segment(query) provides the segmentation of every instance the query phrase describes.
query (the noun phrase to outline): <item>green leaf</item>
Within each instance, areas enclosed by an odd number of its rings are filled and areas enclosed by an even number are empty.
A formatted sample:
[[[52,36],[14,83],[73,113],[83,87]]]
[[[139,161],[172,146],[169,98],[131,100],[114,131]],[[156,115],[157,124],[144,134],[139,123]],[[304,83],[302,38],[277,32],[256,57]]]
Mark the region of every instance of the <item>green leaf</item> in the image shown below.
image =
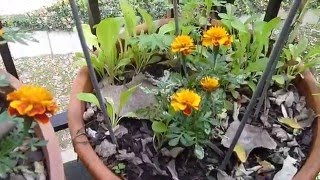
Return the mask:
[[[33,144],[33,146],[42,147],[47,145],[48,141],[44,140],[39,140],[39,141]]]
[[[197,144],[196,144],[194,149],[194,153],[197,158],[199,159],[203,159],[204,157],[204,151],[203,147]]]
[[[124,106],[128,101],[136,90],[140,84],[135,86],[134,86],[125,91],[120,94],[120,101],[119,106],[118,113],[119,115],[121,111]]]
[[[280,122],[291,127],[291,128],[298,129],[302,129],[302,127],[298,124],[296,120],[292,118],[283,118],[279,119],[279,121]]]
[[[82,27],[86,42],[88,46],[93,46],[97,48],[99,47],[98,42],[98,40],[96,36],[92,34],[91,30],[90,25],[86,24],[82,24]]]
[[[118,165],[119,169],[125,169],[125,167],[126,167],[124,163],[119,163]]]
[[[7,111],[5,111],[1,113],[0,116],[0,124],[3,122],[7,121],[11,118],[10,117]]]
[[[145,23],[146,23],[148,31],[148,34],[150,34],[154,33],[155,27],[155,25],[154,25],[152,16],[145,10],[140,8],[138,8],[139,13],[140,13],[143,18]]]
[[[168,129],[166,125],[162,122],[157,121],[153,121],[152,126],[152,130],[157,133],[162,133],[168,131]]]
[[[269,58],[263,58],[261,59],[256,60],[258,61],[252,62],[250,63],[246,69],[247,72],[263,72],[265,69],[267,65],[269,60],[267,59]]]
[[[281,85],[284,85],[285,83],[285,79],[283,75],[273,75],[272,78],[274,81]]]
[[[95,105],[100,108],[100,106],[99,102],[97,98],[94,94],[90,93],[81,93],[77,94],[77,99],[83,101],[91,103]]]
[[[0,74],[0,87],[4,87],[9,85],[9,83],[7,79],[7,76],[4,74]]]
[[[116,124],[116,120],[115,107],[113,99],[109,97],[105,97],[107,105],[107,112],[109,117],[110,117],[112,124],[113,128],[114,127],[118,124]]]
[[[296,57],[300,56],[306,49],[308,45],[308,40],[304,35],[299,41],[297,45],[296,46],[297,48],[296,49],[297,51],[295,53]]]
[[[247,32],[248,31],[246,26],[239,20],[236,20],[231,22],[231,26],[241,32]]]
[[[105,53],[107,57],[107,58],[111,58],[110,61],[114,59],[114,50],[116,47],[116,43],[119,37],[120,30],[122,25],[122,23],[119,19],[113,18],[109,18],[102,20],[97,26],[96,30],[98,41],[100,44],[102,49]]]
[[[168,144],[171,146],[175,146],[179,143],[180,137],[181,136],[174,138],[169,141]]]
[[[118,65],[117,63],[116,69],[120,68],[129,64],[130,64],[131,60],[130,58],[122,58],[124,59],[120,59]]]
[[[163,35],[167,33],[171,33],[175,31],[175,27],[174,22],[169,22],[169,23],[164,25],[159,28],[159,30],[158,34],[159,34]]]
[[[127,32],[129,36],[135,36],[136,34],[136,28],[135,30],[137,23],[136,18],[135,11],[132,6],[127,2],[129,1],[124,0],[120,0],[120,7],[122,11],[125,21],[125,27]]]

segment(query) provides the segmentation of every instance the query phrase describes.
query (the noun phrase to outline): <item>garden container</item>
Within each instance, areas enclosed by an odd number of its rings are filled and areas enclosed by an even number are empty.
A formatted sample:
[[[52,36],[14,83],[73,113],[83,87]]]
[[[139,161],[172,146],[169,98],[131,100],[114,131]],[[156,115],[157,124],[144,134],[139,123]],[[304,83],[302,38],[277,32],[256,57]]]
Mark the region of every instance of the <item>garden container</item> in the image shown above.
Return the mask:
[[[37,124],[34,130],[35,130],[36,136],[41,139],[44,140],[48,141],[47,145],[42,147],[42,151],[44,155],[45,159],[46,170],[48,179],[53,180],[61,180],[65,179],[64,169],[62,160],[61,155],[61,153],[58,141],[53,128],[50,122],[46,123],[47,124],[37,123]],[[22,84],[19,80],[5,71],[1,69],[0,70],[0,74],[5,73],[7,76],[9,80],[10,86],[15,89],[18,89]]]

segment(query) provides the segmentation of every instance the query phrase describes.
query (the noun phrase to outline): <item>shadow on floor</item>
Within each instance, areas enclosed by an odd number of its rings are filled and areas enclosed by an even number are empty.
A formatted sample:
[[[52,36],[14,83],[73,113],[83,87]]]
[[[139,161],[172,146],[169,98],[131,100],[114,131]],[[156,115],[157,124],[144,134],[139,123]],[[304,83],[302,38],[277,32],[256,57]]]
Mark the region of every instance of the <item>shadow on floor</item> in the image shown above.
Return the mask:
[[[66,178],[66,180],[91,180],[93,179],[84,166],[80,161],[75,160],[73,161],[69,161],[71,162],[64,163],[64,167]]]

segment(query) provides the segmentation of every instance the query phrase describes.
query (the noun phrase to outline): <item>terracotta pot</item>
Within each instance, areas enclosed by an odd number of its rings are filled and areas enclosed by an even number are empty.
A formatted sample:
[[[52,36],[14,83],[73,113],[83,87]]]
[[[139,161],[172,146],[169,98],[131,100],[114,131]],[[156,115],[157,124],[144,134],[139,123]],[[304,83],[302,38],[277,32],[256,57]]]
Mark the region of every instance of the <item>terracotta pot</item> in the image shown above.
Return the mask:
[[[77,94],[83,92],[93,92],[92,86],[89,75],[88,69],[84,66],[80,71],[73,83],[72,88],[69,107],[68,112],[68,121],[69,127],[75,150],[78,154],[81,160],[85,165],[88,169],[92,176],[96,179],[118,179],[103,163],[95,152],[90,144],[86,135],[80,133],[84,131],[84,127],[83,114],[85,110],[85,103],[80,101],[76,97]],[[296,180],[314,180],[318,173],[320,169],[320,159],[319,161],[320,153],[320,117],[317,117],[314,122],[314,134],[312,148],[308,158],[306,162],[294,178]],[[312,95],[316,93],[320,93],[319,89],[316,85],[316,82],[312,73],[307,69],[303,74],[305,79],[300,79],[296,82],[296,86],[297,86],[301,95],[306,96],[306,100],[309,107],[310,107],[314,110],[316,114],[320,114],[320,96]]]
[[[42,148],[42,151],[45,157],[46,169],[48,175],[47,177],[51,180],[64,180],[65,178],[64,170],[61,155],[60,147],[53,128],[50,122],[49,123],[43,124],[38,124],[35,128],[35,132],[37,137],[44,140],[48,141],[47,145]],[[0,74],[6,73],[10,83],[10,86],[15,89],[18,89],[22,84],[20,81],[5,71],[1,69],[0,70]]]
[[[87,67],[82,67],[79,72],[73,83],[71,92],[70,101],[68,109],[68,123],[75,151],[90,173],[95,179],[109,179],[107,180],[120,179],[107,168],[95,152],[89,142],[87,137],[84,132],[85,125],[83,119],[83,114],[85,110],[85,103],[80,101],[76,97],[78,93],[88,93],[93,91],[89,73]],[[320,155],[320,117],[314,121],[314,138],[310,155],[303,167],[296,175],[293,179],[297,180],[314,180],[320,169],[320,160],[317,160]],[[303,79],[299,79],[296,84],[301,95],[306,96],[307,104],[314,110],[316,114],[320,114],[320,96],[312,96],[312,94],[319,93],[319,89],[316,85],[314,77],[310,71],[306,70],[303,74],[305,78]],[[137,33],[138,35],[142,30],[147,33],[147,27],[145,23],[136,27]],[[169,18],[156,21],[156,24],[160,26],[166,24],[173,19]]]

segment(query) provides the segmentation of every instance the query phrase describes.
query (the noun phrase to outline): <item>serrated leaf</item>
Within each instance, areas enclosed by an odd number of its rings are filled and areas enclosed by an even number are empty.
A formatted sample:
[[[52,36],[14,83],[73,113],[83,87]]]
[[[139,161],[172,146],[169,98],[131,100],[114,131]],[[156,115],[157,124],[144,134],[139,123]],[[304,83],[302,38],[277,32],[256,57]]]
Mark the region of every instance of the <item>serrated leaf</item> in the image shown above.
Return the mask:
[[[292,127],[290,128],[298,129],[302,129],[302,127],[298,124],[296,120],[292,118],[282,118],[278,120],[280,121],[278,122],[280,122],[286,125]]]
[[[81,93],[77,94],[77,99],[82,101],[91,103],[95,105],[100,108],[100,106],[99,102],[97,98],[94,94],[90,93]]]
[[[175,146],[179,143],[180,137],[181,136],[174,138],[169,141],[168,144],[171,146]]]
[[[236,145],[233,151],[237,154],[237,156],[241,162],[245,163],[247,158],[246,151],[242,145],[240,144],[236,144]]]
[[[166,125],[162,122],[156,121],[155,120],[152,124],[152,130],[157,133],[162,133],[167,131],[168,129]]]
[[[194,149],[194,153],[197,158],[199,159],[203,159],[204,157],[204,151],[203,147],[197,144],[196,144]]]

